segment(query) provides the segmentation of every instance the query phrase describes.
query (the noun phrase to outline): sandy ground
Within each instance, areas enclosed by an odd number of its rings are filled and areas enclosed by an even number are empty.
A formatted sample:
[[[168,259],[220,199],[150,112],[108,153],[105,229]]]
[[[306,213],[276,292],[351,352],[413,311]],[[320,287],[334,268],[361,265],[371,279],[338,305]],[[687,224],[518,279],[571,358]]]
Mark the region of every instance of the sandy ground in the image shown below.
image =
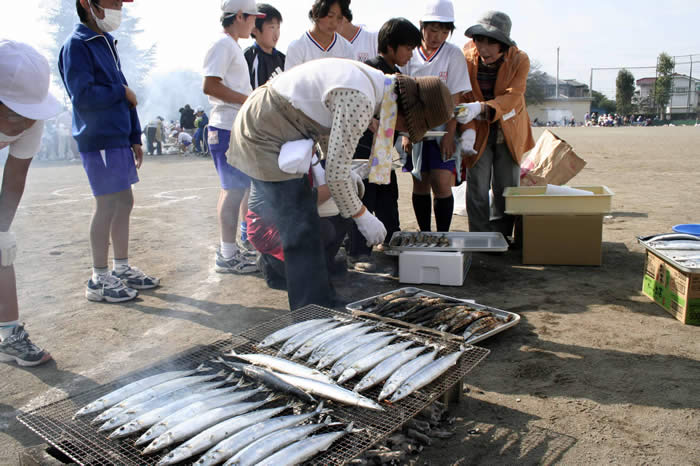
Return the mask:
[[[492,353],[466,380],[464,402],[456,407],[458,435],[423,452],[423,459],[432,464],[601,464],[700,464],[697,435],[700,430],[700,327],[684,326],[640,293],[645,254],[635,240],[636,235],[667,232],[673,224],[700,221],[697,172],[700,154],[700,129],[692,128],[557,129],[589,164],[575,180],[575,184],[604,184],[615,190],[614,212],[604,227],[604,263],[603,267],[522,267],[517,251],[501,255],[476,255],[464,287],[424,287],[522,314],[520,325],[483,343]],[[215,214],[218,181],[210,160],[171,156],[147,159],[135,191],[138,205],[133,215],[131,263],[163,278],[163,286],[125,305],[93,304],[84,299],[84,284],[90,273],[87,227],[94,205],[80,164],[36,164],[31,170],[26,193],[13,228],[20,239],[20,253],[16,264],[22,316],[34,341],[50,349],[56,361],[39,368],[23,369],[2,363],[0,371],[0,464],[16,464],[18,451],[43,442],[14,419],[19,409],[75,394],[157,362],[194,345],[210,343],[227,332],[237,332],[287,311],[286,294],[267,289],[259,276],[221,276],[213,272],[213,253],[218,239]],[[354,300],[400,287],[396,280],[350,273],[337,287],[346,298]],[[401,175],[402,225],[406,230],[417,227],[410,206],[410,178]],[[466,230],[466,218],[454,217],[453,230]]]

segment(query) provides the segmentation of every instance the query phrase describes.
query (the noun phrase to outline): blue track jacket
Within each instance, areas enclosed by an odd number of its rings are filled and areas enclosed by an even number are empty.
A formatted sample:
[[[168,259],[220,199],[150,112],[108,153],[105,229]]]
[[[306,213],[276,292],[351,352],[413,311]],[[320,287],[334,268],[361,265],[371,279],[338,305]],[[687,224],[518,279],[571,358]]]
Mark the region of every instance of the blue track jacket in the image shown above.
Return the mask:
[[[61,49],[59,57],[59,70],[64,84],[73,105],[73,126],[72,131],[80,152],[91,152],[101,150],[130,147],[135,144],[141,144],[141,127],[136,109],[130,109],[124,86],[128,84],[121,70],[121,64],[113,38],[110,34],[99,35],[83,24],[78,24]]]

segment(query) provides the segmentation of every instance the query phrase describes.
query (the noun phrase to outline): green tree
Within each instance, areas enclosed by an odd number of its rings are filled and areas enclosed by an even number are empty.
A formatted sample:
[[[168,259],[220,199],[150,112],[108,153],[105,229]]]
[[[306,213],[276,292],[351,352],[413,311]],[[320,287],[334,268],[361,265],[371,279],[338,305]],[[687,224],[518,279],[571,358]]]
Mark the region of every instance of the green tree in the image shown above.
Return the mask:
[[[675,64],[672,57],[665,53],[661,53],[658,58],[657,63],[657,77],[654,88],[656,105],[660,115],[664,113],[666,107],[670,101],[672,88],[673,73],[675,68]]]
[[[605,112],[606,113],[611,113],[615,112],[616,108],[616,103],[606,97],[603,93],[593,90],[592,95],[593,101],[592,99],[591,105],[592,109]]]
[[[129,8],[124,8],[122,23],[119,29],[112,34],[117,42],[117,48],[122,65],[122,69],[131,87],[138,96],[142,93],[146,79],[155,61],[155,47],[154,43],[143,48],[138,38],[143,31],[139,26],[139,19],[129,15]],[[45,18],[50,25],[50,32],[52,39],[48,49],[54,79],[62,90],[63,86],[58,70],[58,59],[61,47],[79,21],[74,0],[58,0],[48,8]]]
[[[534,104],[539,104],[543,102],[546,96],[546,74],[541,70],[541,66],[539,62],[533,60],[531,63],[530,69],[527,80],[525,96],[526,103],[527,105]]]
[[[621,115],[626,115],[632,112],[632,100],[635,90],[635,78],[629,70],[623,68],[619,72],[616,81],[616,111]]]

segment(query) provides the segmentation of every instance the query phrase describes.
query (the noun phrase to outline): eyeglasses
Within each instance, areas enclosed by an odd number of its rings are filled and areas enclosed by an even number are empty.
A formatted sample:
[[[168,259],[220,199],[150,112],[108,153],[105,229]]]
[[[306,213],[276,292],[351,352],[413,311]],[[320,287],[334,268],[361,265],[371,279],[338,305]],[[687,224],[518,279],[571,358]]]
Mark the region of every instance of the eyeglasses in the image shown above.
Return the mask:
[[[485,42],[489,45],[494,45],[499,44],[501,43],[497,40],[490,37],[478,35],[474,35],[472,39],[476,42]]]

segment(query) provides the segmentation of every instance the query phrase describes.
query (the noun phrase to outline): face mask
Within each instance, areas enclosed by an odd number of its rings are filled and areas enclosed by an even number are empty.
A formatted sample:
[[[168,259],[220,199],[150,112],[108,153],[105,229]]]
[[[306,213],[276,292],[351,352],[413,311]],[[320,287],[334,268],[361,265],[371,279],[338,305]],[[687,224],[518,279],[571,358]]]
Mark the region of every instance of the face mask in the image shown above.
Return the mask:
[[[98,5],[94,5],[100,8],[104,12],[105,18],[103,19],[98,18],[91,9],[92,14],[94,18],[99,29],[104,32],[110,32],[114,31],[118,29],[121,23],[122,18],[122,14],[121,10],[116,10],[103,8]]]

